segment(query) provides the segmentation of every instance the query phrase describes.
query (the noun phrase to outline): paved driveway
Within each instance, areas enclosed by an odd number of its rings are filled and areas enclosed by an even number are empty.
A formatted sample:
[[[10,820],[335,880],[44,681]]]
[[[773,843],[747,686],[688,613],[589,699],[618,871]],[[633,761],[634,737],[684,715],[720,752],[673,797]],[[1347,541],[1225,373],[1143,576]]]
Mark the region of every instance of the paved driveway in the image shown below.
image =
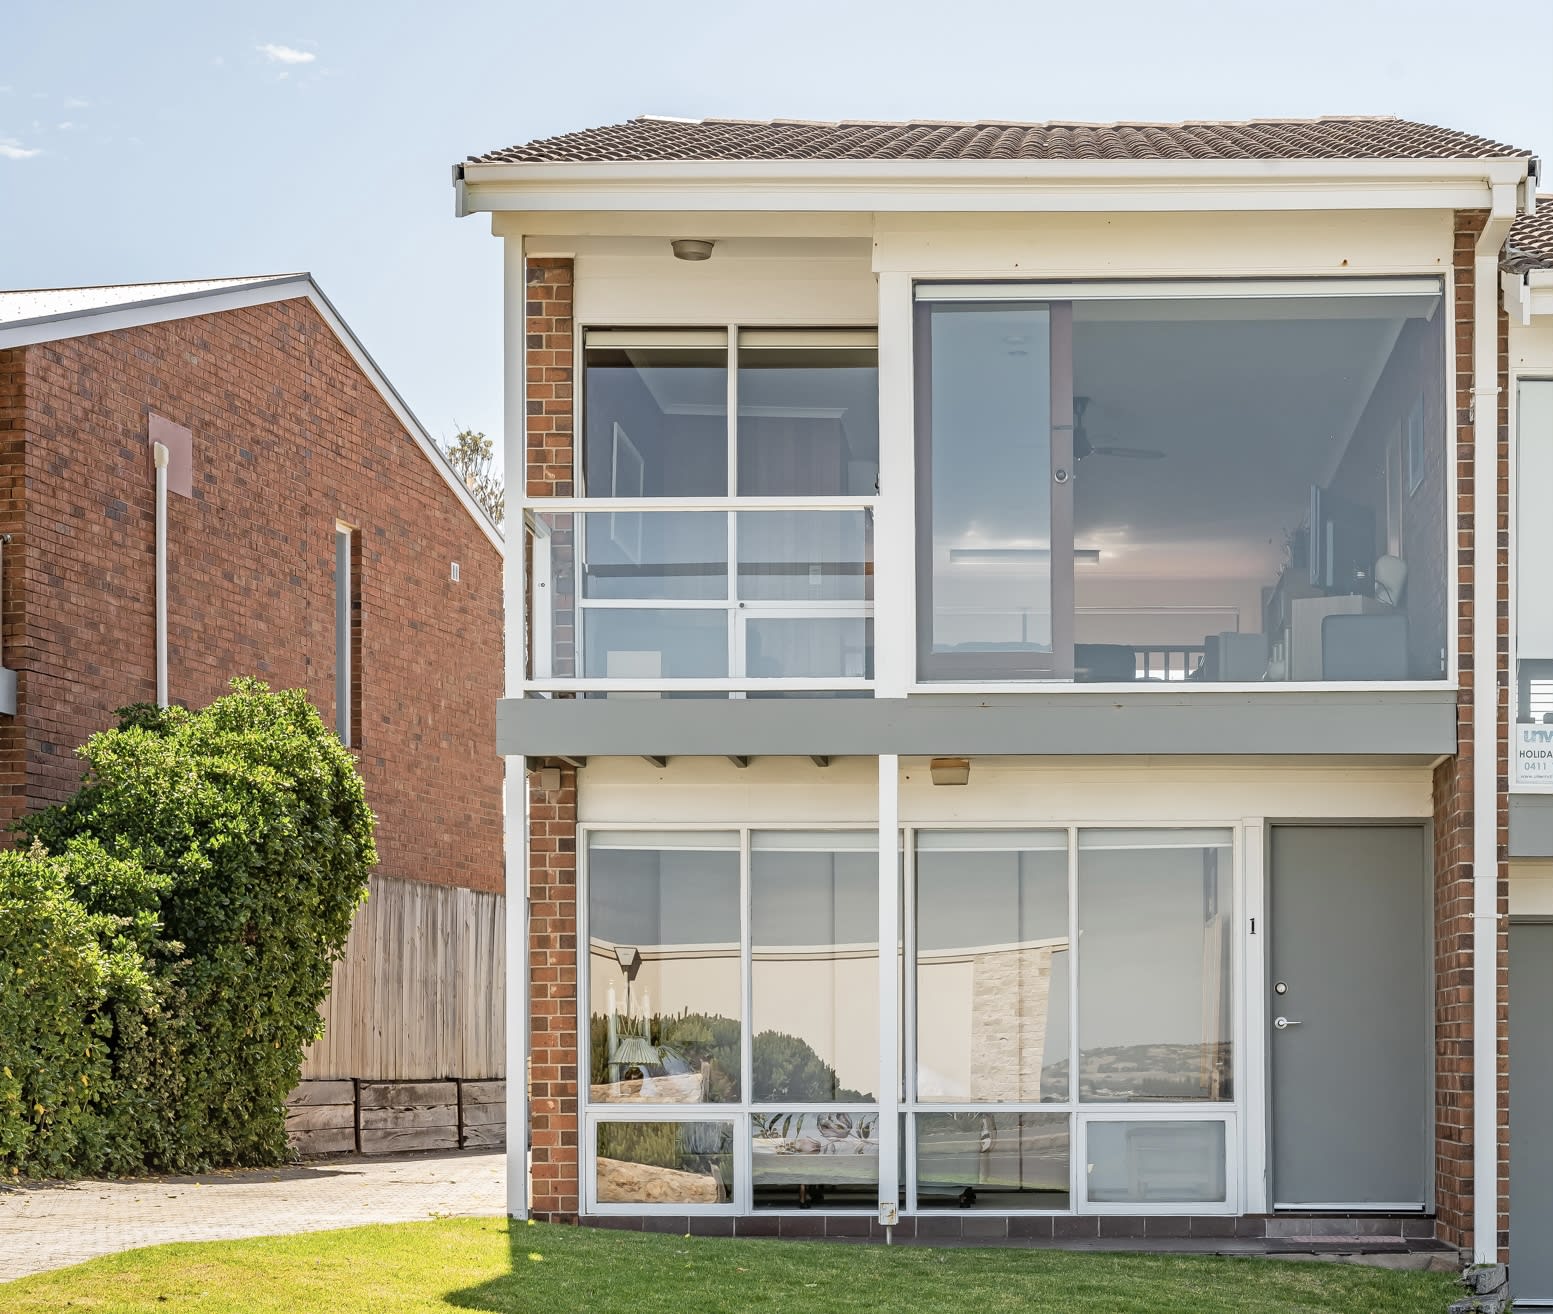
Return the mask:
[[[350,1157],[287,1168],[217,1172],[196,1176],[0,1187],[0,1281],[74,1264],[97,1256],[164,1242],[216,1240],[340,1228],[371,1223],[414,1221],[434,1216],[492,1216],[505,1212],[505,1154],[471,1151],[423,1156],[383,1158]]]

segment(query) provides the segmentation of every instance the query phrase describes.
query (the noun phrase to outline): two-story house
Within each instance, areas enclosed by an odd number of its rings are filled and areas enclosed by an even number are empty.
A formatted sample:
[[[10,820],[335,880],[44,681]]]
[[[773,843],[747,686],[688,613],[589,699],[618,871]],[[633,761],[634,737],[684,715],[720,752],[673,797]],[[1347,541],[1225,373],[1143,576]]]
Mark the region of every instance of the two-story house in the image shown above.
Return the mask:
[[[1489,1259],[1512,1251],[1508,999],[1511,835],[1553,860],[1553,813],[1507,791],[1513,719],[1525,782],[1538,778],[1540,658],[1553,656],[1522,586],[1521,712],[1511,718],[1508,541],[1512,354],[1520,388],[1522,510],[1534,522],[1553,444],[1553,343],[1545,218],[1538,255],[1506,256],[1507,237],[1533,206],[1537,163],[1524,150],[1395,118],[1163,125],[749,122],[644,118],[475,156],[454,170],[458,213],[489,212],[505,253],[507,461],[524,549],[506,554],[507,670],[497,729],[507,788],[510,936],[509,1050],[531,1087],[509,1103],[512,1212],[744,1235],[1227,1236],[1368,1232],[1437,1239]],[[1547,1076],[1525,1096],[1527,1135],[1553,1137]],[[1529,925],[1540,1002],[1553,998],[1553,943]],[[1553,900],[1547,861],[1524,884]],[[1525,536],[1521,579],[1546,567]]]

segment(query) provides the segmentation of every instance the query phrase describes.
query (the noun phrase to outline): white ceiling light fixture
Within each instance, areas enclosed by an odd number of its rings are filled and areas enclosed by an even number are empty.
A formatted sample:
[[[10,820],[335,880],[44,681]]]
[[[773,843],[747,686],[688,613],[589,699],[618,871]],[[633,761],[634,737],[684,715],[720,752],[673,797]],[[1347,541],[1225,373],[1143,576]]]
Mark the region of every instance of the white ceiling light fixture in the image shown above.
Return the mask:
[[[715,244],[712,240],[696,239],[673,239],[670,246],[676,259],[688,261],[705,261],[710,259]]]

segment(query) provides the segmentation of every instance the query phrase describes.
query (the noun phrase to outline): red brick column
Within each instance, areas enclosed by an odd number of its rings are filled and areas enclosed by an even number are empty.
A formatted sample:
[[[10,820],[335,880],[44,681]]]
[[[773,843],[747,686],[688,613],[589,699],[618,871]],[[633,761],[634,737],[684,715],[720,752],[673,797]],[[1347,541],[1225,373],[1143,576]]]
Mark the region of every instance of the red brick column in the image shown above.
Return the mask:
[[[532,1154],[532,1214],[555,1220],[574,1219],[580,1210],[578,1084],[578,963],[576,860],[577,771],[562,765],[560,788],[546,791],[530,778],[530,1131]],[[574,451],[573,262],[567,258],[538,258],[528,261],[526,276],[525,372],[527,398],[526,489],[531,497],[572,496]],[[558,606],[554,621],[557,674],[570,671],[572,617],[569,609]],[[573,536],[564,526],[552,537],[552,550],[564,565]]]
[[[1459,212],[1454,235],[1455,296],[1453,338],[1457,500],[1458,608],[1454,630],[1458,656],[1457,755],[1437,768],[1434,779],[1435,943],[1436,1195],[1439,1239],[1463,1246],[1471,1245],[1474,1180],[1473,892],[1474,748],[1473,686],[1477,677],[1495,679],[1497,764],[1495,793],[1498,933],[1494,967],[1497,1024],[1492,1043],[1498,1056],[1499,1248],[1502,1254],[1508,1243],[1508,779],[1508,513],[1509,445],[1507,380],[1508,318],[1499,313],[1496,488],[1476,488],[1473,412],[1474,244],[1486,218],[1484,212]],[[1495,497],[1498,540],[1479,555],[1472,520],[1478,495]],[[1495,607],[1496,651],[1478,656],[1472,644],[1473,620],[1478,603]]]
[[[546,791],[535,780],[530,789],[530,1030],[530,1132],[532,1152],[532,1214],[556,1221],[574,1219],[579,1211],[578,1029],[577,847],[576,842],[577,794],[576,768],[562,767],[560,788]]]
[[[25,546],[23,531],[25,488],[26,429],[25,420],[25,348],[0,349],[0,532],[13,535],[3,554],[4,579],[0,581],[0,621],[6,650],[12,652],[23,640],[22,552]],[[26,811],[26,742],[19,716],[0,718],[0,824],[10,824]],[[14,654],[7,664],[16,667]]]

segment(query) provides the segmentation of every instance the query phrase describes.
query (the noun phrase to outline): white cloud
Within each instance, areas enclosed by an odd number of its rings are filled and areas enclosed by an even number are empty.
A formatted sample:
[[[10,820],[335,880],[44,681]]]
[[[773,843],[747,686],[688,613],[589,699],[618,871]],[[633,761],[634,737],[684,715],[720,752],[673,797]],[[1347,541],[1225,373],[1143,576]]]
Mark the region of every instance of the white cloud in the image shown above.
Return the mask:
[[[19,160],[27,159],[38,155],[42,152],[36,148],[25,148],[16,138],[0,137],[0,159]]]
[[[306,64],[314,62],[317,57],[315,53],[275,43],[267,43],[258,46],[257,50],[272,62],[287,64]]]
[[[77,97],[67,97],[62,104],[65,109],[82,109],[90,107],[90,102],[84,99]]]

